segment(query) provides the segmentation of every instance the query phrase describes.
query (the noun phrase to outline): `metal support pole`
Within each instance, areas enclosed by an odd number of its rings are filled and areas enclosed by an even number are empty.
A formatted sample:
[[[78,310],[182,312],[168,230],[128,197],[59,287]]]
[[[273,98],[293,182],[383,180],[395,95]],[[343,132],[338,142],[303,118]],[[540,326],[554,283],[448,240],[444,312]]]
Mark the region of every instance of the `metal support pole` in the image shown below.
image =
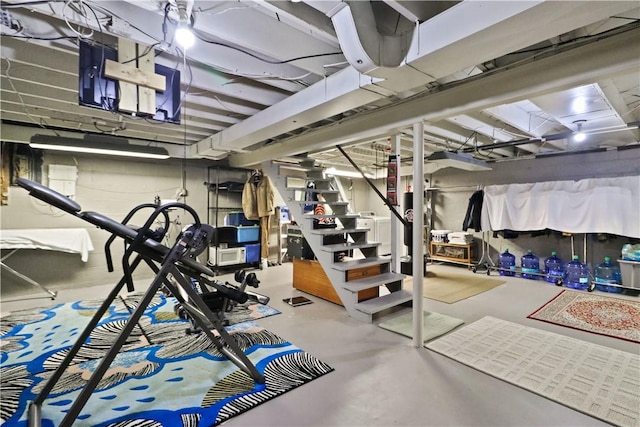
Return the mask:
[[[424,253],[423,235],[424,229],[424,143],[423,139],[424,129],[424,123],[421,121],[413,125],[413,212],[413,254],[412,263],[413,285],[413,346],[420,349],[423,345],[423,287]]]
[[[391,217],[391,262],[392,272],[401,273],[401,265],[403,233],[403,224],[395,217]],[[392,138],[391,148],[393,157],[395,157],[397,167],[396,168],[396,184],[397,200],[394,207],[399,210],[400,198],[399,180],[401,141],[400,134],[396,134]]]

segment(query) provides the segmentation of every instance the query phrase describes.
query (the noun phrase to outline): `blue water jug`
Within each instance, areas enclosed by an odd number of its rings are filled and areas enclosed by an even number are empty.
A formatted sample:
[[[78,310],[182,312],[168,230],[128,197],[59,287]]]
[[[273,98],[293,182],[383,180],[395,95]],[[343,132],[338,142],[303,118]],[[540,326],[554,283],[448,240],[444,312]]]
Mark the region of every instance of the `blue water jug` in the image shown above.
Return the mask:
[[[596,289],[606,292],[619,293],[623,291],[621,284],[621,277],[620,268],[612,262],[610,257],[605,257],[603,263],[597,265],[594,271],[595,280],[594,280]]]
[[[545,281],[556,284],[563,279],[564,264],[563,261],[558,257],[556,252],[554,250],[551,254],[551,256],[545,259],[544,263]]]
[[[505,249],[504,253],[499,256],[499,274],[502,276],[515,276],[516,264],[515,256],[510,253],[508,249]]]
[[[580,262],[578,255],[574,255],[572,261],[566,264],[563,280],[564,285],[570,288],[581,290],[585,290],[589,288],[589,270],[587,265]]]
[[[539,257],[533,254],[532,250],[528,250],[527,254],[523,255],[521,258],[521,265],[522,277],[527,279],[534,280],[538,280],[540,272],[540,262]]]

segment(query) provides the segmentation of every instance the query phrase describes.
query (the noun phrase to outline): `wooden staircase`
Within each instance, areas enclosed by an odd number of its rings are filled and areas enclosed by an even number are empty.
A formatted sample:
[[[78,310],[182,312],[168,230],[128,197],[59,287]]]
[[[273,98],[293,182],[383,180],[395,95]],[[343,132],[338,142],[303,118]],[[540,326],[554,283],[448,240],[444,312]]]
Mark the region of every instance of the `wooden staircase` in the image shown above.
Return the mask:
[[[392,271],[391,258],[378,256],[379,242],[370,242],[367,238],[369,229],[357,227],[357,214],[349,213],[348,202],[340,200],[339,191],[332,189],[333,178],[325,177],[324,171],[311,161],[298,165],[288,165],[265,161],[262,166],[283,198],[302,232],[306,240],[341,300],[350,317],[368,323],[372,323],[376,315],[390,308],[412,301],[412,293],[401,288],[405,275]],[[379,297],[358,302],[358,292],[369,289],[383,287],[390,291]],[[348,280],[351,271],[379,265],[380,274],[367,276],[353,280]],[[304,214],[304,205],[324,204],[327,213],[322,215]],[[334,217],[337,228],[314,228],[314,220]],[[311,192],[316,193],[320,201],[304,201],[304,194]],[[326,236],[343,236],[343,243],[327,242]],[[353,257],[343,259],[342,255],[353,251]],[[314,189],[306,188],[309,182],[316,184]]]

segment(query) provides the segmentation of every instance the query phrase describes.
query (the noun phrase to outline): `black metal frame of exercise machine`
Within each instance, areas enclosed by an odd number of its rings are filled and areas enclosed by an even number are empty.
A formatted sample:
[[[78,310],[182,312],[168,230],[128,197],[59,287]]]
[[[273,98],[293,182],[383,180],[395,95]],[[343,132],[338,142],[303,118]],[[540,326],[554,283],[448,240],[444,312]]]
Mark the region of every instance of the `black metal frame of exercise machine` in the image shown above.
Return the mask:
[[[201,223],[195,211],[185,204],[176,202],[158,206],[151,204],[140,205],[130,212],[122,223],[95,212],[82,212],[79,204],[63,195],[43,185],[20,177],[16,183],[29,191],[30,195],[39,199],[111,233],[105,246],[109,272],[114,270],[109,246],[117,237],[125,240],[125,251],[122,259],[123,275],[82,332],[69,352],[35,399],[29,406],[28,425],[34,427],[41,425],[41,406],[46,398],[126,283],[129,291],[134,291],[132,273],[143,260],[156,274],[153,280],[113,345],[107,353],[62,420],[60,426],[70,426],[75,420],[153,298],[163,285],[170,291],[189,314],[194,325],[206,333],[216,348],[256,382],[262,385],[266,380],[223,327],[224,312],[213,313],[200,295],[192,287],[189,277],[207,284],[221,300],[221,305],[226,307],[233,304],[246,302],[250,297],[259,302],[263,301],[236,288],[226,286],[206,278],[213,276],[213,272],[194,258],[206,248],[213,235],[213,227]],[[170,248],[160,243],[168,228],[169,220],[167,211],[171,208],[183,208],[193,217],[194,223],[182,231],[175,244]],[[154,208],[153,212],[141,228],[133,228],[126,223],[143,208]],[[160,215],[165,219],[165,228],[155,233],[150,229]],[[168,279],[169,273],[176,280],[177,286]],[[215,329],[219,336],[212,333],[211,328]],[[130,258],[135,255],[131,263]]]

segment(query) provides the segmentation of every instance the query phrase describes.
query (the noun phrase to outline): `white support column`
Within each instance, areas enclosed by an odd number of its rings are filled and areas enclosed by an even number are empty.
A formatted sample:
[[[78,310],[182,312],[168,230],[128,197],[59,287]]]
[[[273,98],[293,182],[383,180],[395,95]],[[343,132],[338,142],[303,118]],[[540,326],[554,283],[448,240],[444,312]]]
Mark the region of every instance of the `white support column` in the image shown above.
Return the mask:
[[[412,266],[413,282],[413,346],[420,349],[423,345],[423,281],[424,257],[423,233],[424,225],[424,213],[423,211],[424,201],[424,123],[421,121],[413,125],[413,230],[412,236],[413,244]]]
[[[334,184],[335,184],[340,196],[342,201],[349,201],[348,195],[347,194],[341,181],[340,177],[336,176],[334,176]],[[352,207],[352,203],[350,203],[347,207],[347,211],[348,213],[352,213],[353,211]]]
[[[403,248],[402,247],[404,232],[403,226],[399,219],[395,215],[391,215],[391,260],[392,272],[401,273],[401,260]],[[396,204],[393,206],[400,212],[400,199],[401,195],[400,190],[400,158],[401,142],[400,133],[392,137],[391,145],[392,155],[396,160]]]

